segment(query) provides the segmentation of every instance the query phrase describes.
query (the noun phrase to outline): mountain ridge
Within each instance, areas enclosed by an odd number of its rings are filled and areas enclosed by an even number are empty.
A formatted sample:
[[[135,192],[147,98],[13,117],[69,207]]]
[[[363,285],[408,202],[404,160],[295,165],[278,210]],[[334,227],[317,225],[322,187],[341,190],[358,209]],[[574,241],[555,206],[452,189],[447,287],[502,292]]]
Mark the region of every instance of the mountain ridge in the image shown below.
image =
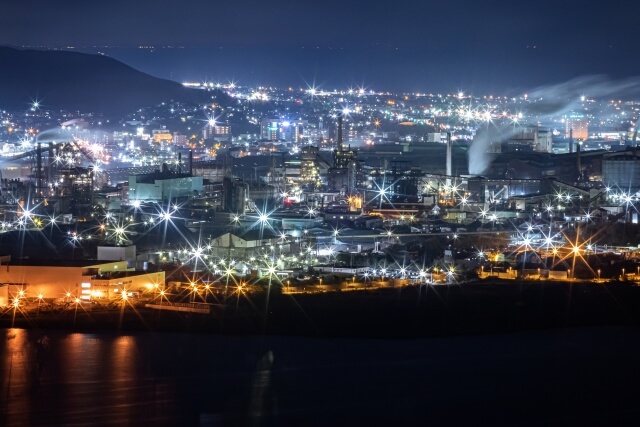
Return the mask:
[[[196,102],[205,100],[207,96],[204,92],[188,88],[176,82],[159,78],[146,74],[110,57],[79,52],[21,49],[4,46],[0,46],[0,92],[0,108],[11,110],[27,109],[36,99],[44,109],[101,113],[107,115],[120,115],[132,112],[140,108],[171,101]]]

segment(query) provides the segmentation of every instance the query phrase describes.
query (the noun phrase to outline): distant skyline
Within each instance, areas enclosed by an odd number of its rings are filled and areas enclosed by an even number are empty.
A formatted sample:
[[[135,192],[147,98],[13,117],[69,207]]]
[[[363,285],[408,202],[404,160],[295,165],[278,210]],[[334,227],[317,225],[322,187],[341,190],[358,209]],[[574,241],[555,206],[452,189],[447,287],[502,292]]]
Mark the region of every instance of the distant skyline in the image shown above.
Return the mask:
[[[190,49],[189,53],[153,55],[149,52],[114,50],[105,53],[153,75],[177,80],[238,77],[248,83],[303,85],[301,83],[371,85],[378,89],[403,90],[467,90],[480,92],[523,89],[568,80],[581,75],[604,74],[616,80],[638,74],[636,22],[640,15],[640,5],[619,0],[597,2],[540,0],[535,2],[453,0],[448,2],[402,1],[345,1],[327,0],[316,3],[282,0],[271,1],[241,0],[226,3],[191,0],[157,2],[152,0],[95,2],[75,0],[8,0],[3,3],[3,12],[0,16],[0,44],[43,47],[90,46],[181,46]]]

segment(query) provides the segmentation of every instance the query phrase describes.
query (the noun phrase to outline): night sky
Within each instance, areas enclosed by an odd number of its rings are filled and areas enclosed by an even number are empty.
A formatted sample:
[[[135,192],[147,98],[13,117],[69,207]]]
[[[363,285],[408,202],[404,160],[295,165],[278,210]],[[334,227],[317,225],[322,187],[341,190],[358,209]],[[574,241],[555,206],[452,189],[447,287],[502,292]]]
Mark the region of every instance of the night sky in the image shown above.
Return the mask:
[[[71,45],[87,50],[92,46],[181,46],[191,49],[192,55],[172,56],[166,53],[158,56],[103,49],[108,54],[152,74],[175,79],[238,78],[249,83],[303,84],[302,83],[384,86],[401,89],[462,89],[495,90],[522,89],[559,82],[583,75],[606,74],[614,80],[638,74],[640,37],[640,4],[620,0],[598,1],[498,1],[452,0],[447,1],[403,0],[394,1],[328,0],[314,2],[286,0],[181,1],[135,0],[89,1],[84,0],[4,0],[0,17],[0,45],[63,47]]]

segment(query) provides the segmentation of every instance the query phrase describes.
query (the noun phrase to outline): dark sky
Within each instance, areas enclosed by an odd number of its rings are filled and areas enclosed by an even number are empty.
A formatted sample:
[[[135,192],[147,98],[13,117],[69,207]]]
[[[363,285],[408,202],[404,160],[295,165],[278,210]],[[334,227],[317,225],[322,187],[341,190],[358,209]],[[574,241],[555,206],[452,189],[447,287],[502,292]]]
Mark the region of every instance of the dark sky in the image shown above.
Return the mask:
[[[312,2],[301,0],[232,0],[228,1],[168,0],[3,0],[0,15],[0,44],[40,46],[93,45],[180,45],[189,47],[239,49],[247,53],[283,49],[346,49],[379,56],[379,67],[390,66],[387,78],[401,69],[420,68],[431,79],[445,80],[448,75],[466,85],[482,79],[488,87],[493,84],[530,85],[587,74],[607,74],[617,78],[634,75],[640,64],[638,52],[640,45],[640,4],[627,0],[588,1],[560,0],[512,1],[470,0],[398,0],[394,1],[328,0]],[[157,70],[155,74],[185,77],[183,67],[172,70]],[[400,63],[387,53],[393,50],[404,52]],[[131,59],[136,67],[146,68],[143,59]],[[352,80],[361,77],[351,72],[358,63],[349,64]],[[365,73],[363,78],[375,78],[377,73]],[[432,68],[448,69],[438,74]],[[277,72],[273,65],[266,74]]]

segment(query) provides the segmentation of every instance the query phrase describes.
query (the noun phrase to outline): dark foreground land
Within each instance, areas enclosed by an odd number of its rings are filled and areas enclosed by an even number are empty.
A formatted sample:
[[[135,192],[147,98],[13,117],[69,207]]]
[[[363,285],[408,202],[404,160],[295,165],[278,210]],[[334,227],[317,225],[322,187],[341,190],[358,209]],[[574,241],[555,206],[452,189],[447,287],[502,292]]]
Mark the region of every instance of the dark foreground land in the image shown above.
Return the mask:
[[[267,293],[232,296],[225,305],[213,305],[211,315],[162,311],[127,304],[112,310],[94,307],[72,307],[64,311],[16,312],[8,310],[0,318],[0,328],[15,327],[53,329],[127,331],[141,330],[246,335],[289,335],[320,337],[404,338],[513,332],[527,330],[607,325],[640,326],[640,287],[628,282],[599,283],[520,281],[500,281],[492,280],[473,283],[327,293],[285,295],[274,289],[267,300]]]
[[[492,282],[459,285],[318,294],[270,295],[267,312],[265,295],[242,296],[208,315],[189,314],[130,307],[102,310],[69,309],[55,313],[5,312],[0,319],[0,426],[102,425],[117,426],[376,426],[423,425],[449,427],[454,426],[635,426],[640,415],[640,327],[640,288],[629,283]],[[6,329],[12,325],[23,329]]]

